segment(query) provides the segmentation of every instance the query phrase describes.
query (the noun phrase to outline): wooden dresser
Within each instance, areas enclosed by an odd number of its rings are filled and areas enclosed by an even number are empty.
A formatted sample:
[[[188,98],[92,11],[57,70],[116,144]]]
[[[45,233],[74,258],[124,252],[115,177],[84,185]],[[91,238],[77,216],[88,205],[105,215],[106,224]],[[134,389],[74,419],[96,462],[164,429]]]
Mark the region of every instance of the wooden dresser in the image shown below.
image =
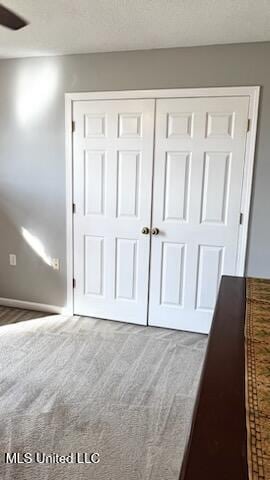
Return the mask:
[[[221,283],[213,320],[205,361],[195,407],[190,435],[185,453],[180,476],[180,480],[248,480],[246,419],[245,406],[245,366],[244,343],[245,303],[245,278],[223,276]]]

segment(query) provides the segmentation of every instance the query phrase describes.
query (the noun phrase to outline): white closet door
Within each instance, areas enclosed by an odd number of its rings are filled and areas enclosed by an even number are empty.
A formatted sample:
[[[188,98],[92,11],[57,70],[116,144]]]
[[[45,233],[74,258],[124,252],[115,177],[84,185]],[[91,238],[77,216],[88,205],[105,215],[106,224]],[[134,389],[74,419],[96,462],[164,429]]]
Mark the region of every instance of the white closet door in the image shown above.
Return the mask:
[[[79,101],[74,103],[73,118],[76,126],[73,140],[74,176],[74,201],[76,205],[76,212],[74,216],[74,274],[76,281],[76,287],[74,291],[74,313],[78,314],[141,324],[147,324],[147,314],[150,236],[141,233],[143,227],[149,227],[151,214],[151,195],[153,152],[154,100],[113,100],[111,101]]]
[[[249,102],[247,97],[212,97],[208,98],[166,99],[157,100],[156,117],[153,210],[153,227],[159,228],[159,235],[152,236],[150,290],[149,324],[159,326],[199,332],[208,332],[210,326],[221,274],[235,275],[236,269],[241,191],[242,186]]]

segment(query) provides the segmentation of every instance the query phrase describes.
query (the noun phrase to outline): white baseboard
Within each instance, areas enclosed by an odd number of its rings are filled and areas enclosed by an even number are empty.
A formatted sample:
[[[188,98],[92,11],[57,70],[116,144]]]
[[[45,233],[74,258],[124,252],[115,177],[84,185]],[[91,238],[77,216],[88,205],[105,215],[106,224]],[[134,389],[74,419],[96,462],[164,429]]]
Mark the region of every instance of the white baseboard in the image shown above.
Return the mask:
[[[67,312],[66,308],[53,305],[31,302],[13,299],[8,298],[0,297],[0,306],[3,306],[23,309],[30,310],[40,311],[43,312],[61,314],[66,314]]]

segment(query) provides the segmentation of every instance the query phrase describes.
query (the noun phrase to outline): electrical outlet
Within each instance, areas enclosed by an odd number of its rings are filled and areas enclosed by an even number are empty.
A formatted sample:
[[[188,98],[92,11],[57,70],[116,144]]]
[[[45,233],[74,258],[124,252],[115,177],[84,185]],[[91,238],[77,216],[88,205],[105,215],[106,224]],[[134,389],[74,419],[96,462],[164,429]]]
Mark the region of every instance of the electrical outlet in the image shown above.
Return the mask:
[[[56,270],[60,270],[60,262],[59,258],[52,258],[51,263],[53,269]]]
[[[11,266],[16,266],[16,255],[14,254],[9,254],[9,262]]]

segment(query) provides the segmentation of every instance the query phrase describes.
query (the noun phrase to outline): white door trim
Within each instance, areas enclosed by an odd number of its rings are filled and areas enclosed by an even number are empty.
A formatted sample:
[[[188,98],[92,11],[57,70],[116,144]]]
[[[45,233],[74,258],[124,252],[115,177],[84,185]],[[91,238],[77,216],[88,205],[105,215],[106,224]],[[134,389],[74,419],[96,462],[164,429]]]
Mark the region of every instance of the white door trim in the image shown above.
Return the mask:
[[[99,92],[65,93],[65,110],[66,164],[66,220],[67,276],[67,297],[66,310],[69,314],[73,314],[73,206],[73,166],[72,143],[72,128],[73,102],[78,101],[113,99],[141,99],[202,97],[249,96],[249,119],[251,123],[247,136],[243,182],[241,200],[241,211],[243,215],[243,220],[239,230],[238,249],[237,275],[242,276],[245,274],[245,268],[247,241],[248,237],[249,218],[252,184],[258,113],[260,86],[244,86],[242,87],[230,87],[179,89],[143,90]]]

